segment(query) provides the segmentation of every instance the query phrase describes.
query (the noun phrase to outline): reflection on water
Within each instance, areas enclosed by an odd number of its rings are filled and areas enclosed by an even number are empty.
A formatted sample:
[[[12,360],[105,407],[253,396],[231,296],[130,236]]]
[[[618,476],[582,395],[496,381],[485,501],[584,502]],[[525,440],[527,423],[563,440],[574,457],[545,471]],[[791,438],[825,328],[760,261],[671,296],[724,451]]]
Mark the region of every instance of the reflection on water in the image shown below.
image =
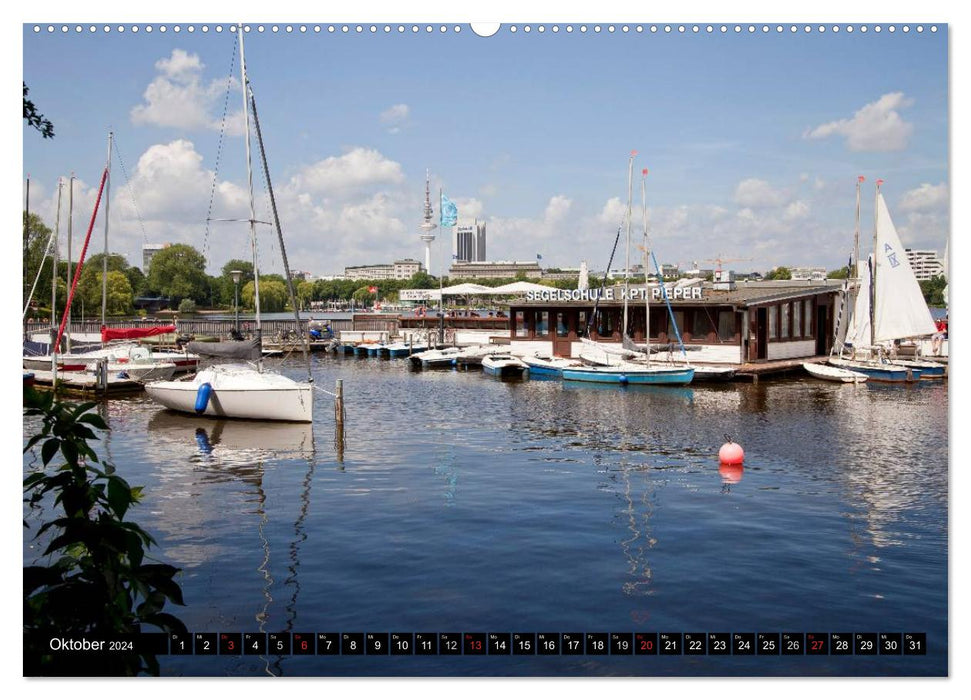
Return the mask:
[[[688,387],[612,386],[554,381],[500,382],[473,371],[409,372],[403,362],[320,356],[314,360],[315,381],[322,387],[344,379],[347,437],[341,462],[332,445],[335,414],[319,405],[314,426],[205,419],[163,411],[145,399],[110,401],[100,407],[112,427],[104,446],[130,483],[146,485],[146,500],[134,515],[161,543],[159,557],[183,568],[187,625],[198,631],[334,631],[492,629],[700,629],[801,628],[910,629],[935,635],[944,654],[921,660],[934,673],[946,667],[947,599],[947,385],[907,387],[845,386],[798,380]],[[215,669],[251,674],[388,673],[387,661],[270,657],[210,661],[169,658],[169,673],[205,673]],[[745,466],[719,465],[718,451],[728,433],[745,449]],[[645,669],[611,656],[583,668],[642,674]],[[453,664],[430,658],[417,673],[455,674]],[[562,672],[537,658],[509,672]],[[781,674],[815,672],[784,657],[773,668]],[[854,676],[859,667],[834,657],[827,667]],[[662,661],[661,673],[685,672],[681,659]],[[469,658],[462,670],[489,673],[487,662]],[[690,673],[725,669],[691,658]]]

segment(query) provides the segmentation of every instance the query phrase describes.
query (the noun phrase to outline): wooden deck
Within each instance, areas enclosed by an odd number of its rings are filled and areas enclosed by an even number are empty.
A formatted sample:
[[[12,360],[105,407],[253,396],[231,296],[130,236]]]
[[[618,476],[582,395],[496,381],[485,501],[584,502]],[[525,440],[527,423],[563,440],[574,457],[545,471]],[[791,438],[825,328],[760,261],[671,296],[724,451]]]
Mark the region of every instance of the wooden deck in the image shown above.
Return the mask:
[[[57,390],[69,393],[90,396],[113,396],[137,393],[144,391],[144,385],[134,380],[118,378],[109,374],[106,388],[99,387],[94,374],[85,372],[57,372]],[[33,388],[40,390],[51,390],[53,386],[53,375],[52,371],[30,370],[34,375],[34,381]]]
[[[816,356],[800,358],[754,362],[739,365],[735,375],[736,379],[744,379],[749,380],[753,383],[757,383],[761,377],[772,377],[804,372],[803,363],[810,363],[823,364],[827,362],[829,356]]]

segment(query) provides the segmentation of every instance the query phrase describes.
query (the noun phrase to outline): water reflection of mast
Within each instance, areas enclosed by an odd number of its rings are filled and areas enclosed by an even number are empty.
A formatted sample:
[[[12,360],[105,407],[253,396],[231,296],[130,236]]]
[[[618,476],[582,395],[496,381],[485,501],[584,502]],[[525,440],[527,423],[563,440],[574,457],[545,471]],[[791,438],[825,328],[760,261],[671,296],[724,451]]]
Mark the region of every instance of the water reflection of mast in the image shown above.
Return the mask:
[[[622,589],[627,596],[651,595],[650,587],[653,581],[653,572],[647,554],[658,542],[651,534],[648,526],[654,510],[646,492],[639,498],[643,507],[642,524],[638,523],[638,513],[635,513],[631,482],[631,472],[642,473],[643,466],[632,466],[622,462],[620,472],[624,487],[622,495],[626,503],[627,526],[631,533],[630,537],[619,542],[629,563],[628,573],[632,579],[623,584]],[[634,544],[641,540],[640,544]]]

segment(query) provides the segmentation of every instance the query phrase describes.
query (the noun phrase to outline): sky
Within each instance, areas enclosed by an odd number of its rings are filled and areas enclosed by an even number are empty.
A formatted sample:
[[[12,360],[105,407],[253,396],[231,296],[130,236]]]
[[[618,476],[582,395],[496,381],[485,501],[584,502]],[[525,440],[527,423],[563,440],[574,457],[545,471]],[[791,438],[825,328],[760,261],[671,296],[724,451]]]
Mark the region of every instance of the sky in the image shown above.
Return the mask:
[[[950,226],[948,24],[891,26],[827,25],[783,24],[710,25],[670,26],[622,22],[506,22],[494,36],[478,37],[466,23],[400,23],[337,25],[285,23],[252,23],[244,39],[246,64],[256,99],[290,265],[315,276],[340,274],[345,266],[384,263],[406,257],[425,260],[419,234],[427,170],[437,213],[439,190],[458,205],[459,222],[486,221],[488,259],[530,261],[541,255],[541,266],[605,269],[618,226],[626,230],[629,154],[635,150],[632,231],[637,243],[643,228],[641,171],[647,169],[648,232],[659,262],[764,272],[779,265],[841,267],[853,248],[856,176],[864,175],[862,237],[871,233],[874,189],[877,178],[905,246],[944,252]],[[36,21],[23,24],[23,77],[38,108],[56,125],[54,140],[23,126],[23,182],[30,176],[30,210],[54,227],[58,179],[75,174],[73,237],[79,241],[88,225],[107,154],[107,131],[114,132],[108,247],[140,267],[143,243],[189,243],[203,252],[214,274],[231,258],[250,258],[248,226],[206,218],[248,218],[238,52],[232,24],[159,22],[76,24]],[[273,228],[259,225],[260,269],[283,270]],[[271,221],[263,177],[254,154],[256,219]],[[450,263],[452,240],[437,230],[431,273]],[[96,223],[95,253],[103,250],[103,212]],[[62,195],[62,232],[67,230],[67,184]]]

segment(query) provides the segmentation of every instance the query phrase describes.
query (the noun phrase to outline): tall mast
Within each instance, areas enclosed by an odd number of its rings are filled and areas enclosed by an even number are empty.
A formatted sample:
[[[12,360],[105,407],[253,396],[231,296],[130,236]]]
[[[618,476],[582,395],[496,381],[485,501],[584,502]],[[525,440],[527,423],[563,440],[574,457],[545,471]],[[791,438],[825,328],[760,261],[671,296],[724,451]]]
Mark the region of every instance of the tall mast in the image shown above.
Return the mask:
[[[873,245],[873,267],[871,273],[870,293],[870,342],[871,348],[875,343],[875,322],[876,314],[875,312],[876,294],[875,294],[879,263],[881,256],[877,248],[878,242],[878,227],[880,188],[883,182],[883,179],[877,179],[876,184],[874,214]]]
[[[109,207],[110,199],[110,166],[111,162],[113,133],[109,130],[108,139],[108,152],[106,166],[107,177],[105,183],[105,211],[104,234],[104,250],[102,270],[102,294],[101,317],[101,326],[105,326],[106,318],[108,256]]]
[[[52,378],[53,382],[52,386],[56,387],[57,373],[57,351],[56,340],[57,336],[56,315],[56,294],[57,280],[56,273],[58,261],[58,254],[59,244],[58,239],[62,184],[62,180],[59,176],[58,181],[58,188],[57,205],[54,234],[54,241],[52,257],[52,278],[51,301],[51,343],[52,369]]]
[[[72,264],[73,210],[73,193],[75,176],[72,172],[69,182],[69,207],[68,230],[68,242],[67,249],[68,253],[67,268],[67,279],[66,283],[69,294],[72,284],[73,275]],[[71,353],[71,310],[69,304],[67,310],[67,323],[66,352]]]
[[[859,277],[859,256],[860,252],[859,247],[861,210],[861,188],[862,182],[866,179],[862,176],[858,176],[856,192],[856,213],[853,262],[854,269],[849,271],[851,277]]]
[[[239,23],[238,30],[240,49],[240,58],[245,130],[245,143],[250,215],[249,219],[251,238],[251,243],[254,273],[254,294],[257,337],[262,343],[259,283],[259,276],[257,258],[256,227],[255,212],[250,144],[250,130],[248,98],[248,82],[245,65],[243,36],[244,32],[243,25]],[[262,360],[259,364],[262,368]]]
[[[645,312],[645,329],[646,359],[648,366],[650,362],[650,296],[648,284],[648,236],[647,215],[646,192],[646,178],[648,173],[648,169],[642,169],[642,198],[643,220],[644,280]]]
[[[632,174],[634,157],[637,155],[637,151],[631,151],[629,159],[628,188],[628,194],[626,218],[627,236],[625,263],[624,288],[624,297],[622,339],[627,336],[628,326],[628,307],[629,285],[630,256],[632,205]]]

